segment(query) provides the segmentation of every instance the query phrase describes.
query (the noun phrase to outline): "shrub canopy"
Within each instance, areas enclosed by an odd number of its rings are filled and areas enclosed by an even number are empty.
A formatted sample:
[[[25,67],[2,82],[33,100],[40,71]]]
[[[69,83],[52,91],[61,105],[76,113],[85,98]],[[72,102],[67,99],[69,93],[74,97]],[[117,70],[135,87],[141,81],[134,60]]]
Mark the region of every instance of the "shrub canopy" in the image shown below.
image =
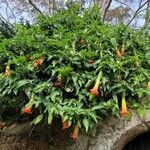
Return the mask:
[[[122,95],[126,101],[129,108],[137,108],[142,114],[146,109],[145,102],[149,102],[142,99],[150,95],[150,72],[150,35],[144,31],[127,28],[122,24],[118,26],[114,26],[106,24],[101,24],[98,11],[96,7],[83,11],[82,13],[76,5],[67,8],[59,13],[47,18],[40,16],[35,23],[30,25],[21,23],[15,24],[13,28],[9,28],[9,34],[4,34],[4,28],[1,28],[0,39],[0,96],[0,105],[1,103],[0,116],[2,120],[10,120],[27,119],[21,112],[21,110],[36,119],[33,121],[36,125],[38,122],[51,124],[54,118],[61,118],[63,122],[67,121],[70,125],[77,125],[86,131],[94,131],[95,127],[102,119],[111,114],[118,116],[120,111]],[[94,86],[96,81],[98,85]],[[92,91],[97,90],[95,94]]]

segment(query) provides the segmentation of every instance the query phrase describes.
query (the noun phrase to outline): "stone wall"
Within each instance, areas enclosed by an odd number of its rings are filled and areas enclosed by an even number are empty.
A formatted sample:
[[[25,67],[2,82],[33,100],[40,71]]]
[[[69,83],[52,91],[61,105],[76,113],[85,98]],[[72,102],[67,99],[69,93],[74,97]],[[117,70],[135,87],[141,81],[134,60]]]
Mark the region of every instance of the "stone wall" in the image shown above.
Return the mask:
[[[150,130],[150,110],[148,110],[144,118],[140,118],[135,112],[132,112],[132,115],[130,119],[122,118],[118,118],[110,117],[105,120],[104,123],[99,126],[97,135],[94,137],[92,137],[88,135],[80,135],[79,139],[76,140],[78,141],[74,141],[69,137],[71,129],[68,129],[60,132],[59,127],[57,128],[48,128],[34,127],[30,125],[30,123],[15,124],[3,130],[0,134],[0,150],[55,150],[122,150],[125,144],[131,140],[135,137],[141,134]]]

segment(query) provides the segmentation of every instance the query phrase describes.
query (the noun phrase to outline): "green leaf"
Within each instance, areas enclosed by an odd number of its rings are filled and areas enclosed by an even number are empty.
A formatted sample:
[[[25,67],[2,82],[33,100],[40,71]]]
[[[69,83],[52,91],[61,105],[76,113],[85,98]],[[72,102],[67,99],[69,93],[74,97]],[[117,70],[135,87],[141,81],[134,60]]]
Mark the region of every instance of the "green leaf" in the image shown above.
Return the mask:
[[[98,121],[95,114],[93,113],[91,113],[90,116],[97,124],[98,122]]]
[[[62,116],[62,122],[64,122],[64,121],[68,120],[68,116]]]
[[[87,88],[93,84],[94,80],[90,80],[92,79],[88,80],[89,81],[85,84],[85,88]]]
[[[38,115],[33,121],[33,125],[34,123],[35,125],[39,123],[43,120],[44,114],[42,114]]]
[[[51,124],[53,119],[53,115],[50,113],[49,112],[48,119],[48,124]]]
[[[53,91],[50,95],[52,101],[55,102],[56,101],[58,96],[59,96],[59,92],[57,91]]]
[[[83,118],[83,124],[87,133],[89,126],[89,120],[85,118],[84,120]]]
[[[70,75],[73,69],[69,66],[65,66],[67,67],[63,67],[58,70],[59,72],[59,74],[63,75],[61,76],[66,76]]]
[[[21,80],[17,82],[17,88],[19,88],[29,83],[31,83],[31,81],[29,80],[23,79],[25,80]]]

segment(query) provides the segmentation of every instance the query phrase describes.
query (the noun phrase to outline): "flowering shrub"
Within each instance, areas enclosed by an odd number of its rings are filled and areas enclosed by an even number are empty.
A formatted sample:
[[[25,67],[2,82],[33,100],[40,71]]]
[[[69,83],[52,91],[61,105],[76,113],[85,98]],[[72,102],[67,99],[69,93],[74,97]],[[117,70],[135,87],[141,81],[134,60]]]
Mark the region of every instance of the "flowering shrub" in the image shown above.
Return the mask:
[[[0,105],[1,103],[0,116],[4,121],[10,112],[10,119],[15,118],[14,120],[21,118],[26,113],[34,118],[33,123],[44,123],[51,124],[54,118],[62,118],[62,130],[74,125],[74,130],[71,136],[76,139],[80,130],[90,131],[94,131],[96,125],[106,117],[111,114],[118,116],[127,116],[131,108],[135,108],[142,113],[146,110],[147,106],[148,98],[147,98],[150,93],[149,85],[150,81],[150,35],[141,30],[137,31],[127,28],[123,25],[117,26],[113,26],[101,23],[98,14],[98,9],[94,7],[83,12],[76,6],[72,6],[53,16],[45,18],[42,16],[37,19],[36,23],[31,25],[27,24],[15,24],[11,35],[6,37],[1,31],[0,40],[0,89]]]

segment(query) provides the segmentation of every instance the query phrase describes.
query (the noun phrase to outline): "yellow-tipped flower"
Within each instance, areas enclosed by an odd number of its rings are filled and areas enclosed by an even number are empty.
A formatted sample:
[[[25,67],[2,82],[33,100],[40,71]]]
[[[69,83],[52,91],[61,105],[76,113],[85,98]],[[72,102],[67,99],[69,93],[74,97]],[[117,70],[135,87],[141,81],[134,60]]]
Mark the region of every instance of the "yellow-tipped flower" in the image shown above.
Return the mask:
[[[72,134],[71,135],[71,136],[74,140],[78,138],[79,132],[79,126],[77,124],[74,129]]]
[[[98,91],[98,90],[100,83],[101,76],[101,72],[100,72],[96,80],[94,87],[91,89],[90,90],[91,93],[95,96],[101,95],[100,94]]]
[[[120,112],[121,116],[127,116],[128,114],[127,106],[125,98],[125,93],[123,93],[121,105],[121,111]]]
[[[5,71],[5,73],[3,74],[5,77],[9,77],[11,74],[10,66],[8,65],[7,64]]]

